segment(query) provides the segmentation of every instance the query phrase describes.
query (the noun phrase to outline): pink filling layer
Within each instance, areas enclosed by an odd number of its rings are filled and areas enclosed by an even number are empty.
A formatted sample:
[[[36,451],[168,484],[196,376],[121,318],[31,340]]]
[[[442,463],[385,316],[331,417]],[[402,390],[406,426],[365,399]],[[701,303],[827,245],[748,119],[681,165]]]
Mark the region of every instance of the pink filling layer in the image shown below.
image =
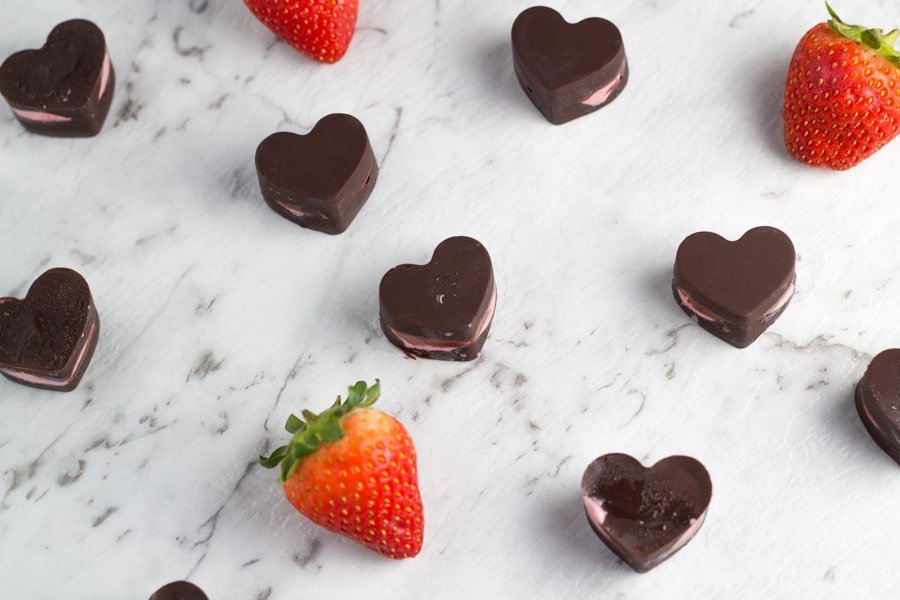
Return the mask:
[[[68,376],[65,380],[61,380],[28,372],[6,369],[0,369],[5,374],[17,380],[28,383],[50,387],[64,387],[68,385],[76,378],[83,366],[88,352],[92,345],[94,336],[96,335],[97,323],[93,307],[91,305],[91,321],[85,333],[81,339],[81,343],[75,363]]]
[[[695,315],[699,318],[708,321],[719,321],[724,320],[720,316],[698,303],[682,288],[676,285],[676,290],[681,304],[689,309]],[[780,299],[764,314],[763,319],[769,318],[780,310],[789,302],[793,295],[795,290],[795,285],[793,282],[787,289]]]
[[[107,52],[104,57],[104,61],[102,67],[101,80],[99,92],[97,96],[98,100],[103,97],[108,83],[111,70],[111,63],[109,54]]]
[[[684,289],[676,285],[676,290],[678,294],[680,303],[689,309],[697,317],[707,321],[718,321],[722,319],[717,315],[696,302]]]
[[[388,326],[391,335],[401,342],[404,348],[423,352],[433,352],[448,351],[470,345],[476,341],[486,330],[491,323],[495,308],[496,302],[496,288],[494,288],[491,300],[473,336],[467,340],[459,341],[437,342],[434,340],[418,336],[413,336],[402,333],[392,327]]]
[[[328,220],[328,218],[323,215],[318,213],[305,211],[294,207],[293,205],[289,205],[279,201],[279,205],[283,210],[296,217],[306,217],[319,218],[323,220]]]
[[[20,119],[41,123],[49,123],[68,122],[73,121],[71,117],[62,116],[46,112],[23,110],[15,108],[12,108],[12,112]]]
[[[594,92],[588,97],[581,101],[581,104],[589,106],[598,106],[606,102],[624,76],[625,67],[625,63],[624,61],[616,76],[611,82]]]
[[[780,309],[784,307],[792,297],[794,293],[796,284],[792,283],[785,292],[775,305],[766,312],[764,316],[764,319],[769,317],[777,313]]]
[[[40,123],[56,123],[71,122],[74,118],[41,111],[27,110],[12,108],[12,112],[19,118],[29,121]],[[97,96],[97,100],[103,97],[107,87],[111,70],[111,62],[108,52],[104,57],[101,73],[101,78],[99,91]]]

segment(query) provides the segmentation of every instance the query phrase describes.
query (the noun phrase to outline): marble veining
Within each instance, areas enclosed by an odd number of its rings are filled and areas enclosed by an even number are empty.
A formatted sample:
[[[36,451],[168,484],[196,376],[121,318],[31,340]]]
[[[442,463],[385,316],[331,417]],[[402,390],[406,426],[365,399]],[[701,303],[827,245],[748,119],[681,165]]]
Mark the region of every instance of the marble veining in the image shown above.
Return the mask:
[[[332,66],[315,65],[278,40],[237,1],[120,2],[7,0],[0,55],[39,45],[56,22],[75,17],[91,18],[104,30],[119,79],[104,132],[89,140],[52,139],[26,134],[4,106],[0,111],[0,219],[5,257],[0,274],[1,292],[21,295],[40,272],[54,265],[75,268],[88,279],[104,326],[95,356],[78,390],[65,396],[0,382],[0,597],[141,600],[166,581],[190,577],[215,599],[288,600],[312,592],[387,598],[544,597],[803,598],[896,597],[900,591],[890,547],[900,525],[893,512],[900,486],[896,465],[869,439],[853,408],[853,388],[873,355],[900,342],[892,311],[900,299],[895,192],[898,142],[846,174],[813,170],[788,159],[780,138],[783,77],[795,42],[825,14],[819,3],[565,0],[552,4],[571,21],[604,15],[622,29],[631,69],[629,86],[614,104],[562,127],[547,125],[519,87],[513,72],[508,28],[528,2],[362,0],[358,33],[345,59]],[[404,421],[416,442],[427,525],[422,555],[396,564],[311,525],[286,504],[274,474],[256,466],[256,457],[283,442],[282,424],[291,410],[323,408],[352,381],[379,377],[384,385],[381,407]],[[638,577],[609,553],[587,526],[578,492],[582,470],[606,452],[628,452],[648,464],[672,454],[689,454],[706,463],[714,489],[709,515],[697,537],[668,563]],[[497,313],[481,358],[465,364],[409,360],[378,329],[377,288],[382,274],[396,264],[427,261],[437,242],[454,235],[476,236],[492,253],[498,292]],[[733,349],[689,322],[670,295],[675,248],[691,232],[710,229],[732,239],[764,223],[786,231],[799,251],[796,294],[785,314],[749,349]],[[336,238],[301,229],[265,207],[252,161],[257,143],[277,129],[305,133],[322,115],[348,111],[365,123],[381,168],[378,186],[350,229]],[[845,1],[835,8],[853,22],[900,26],[895,3]]]

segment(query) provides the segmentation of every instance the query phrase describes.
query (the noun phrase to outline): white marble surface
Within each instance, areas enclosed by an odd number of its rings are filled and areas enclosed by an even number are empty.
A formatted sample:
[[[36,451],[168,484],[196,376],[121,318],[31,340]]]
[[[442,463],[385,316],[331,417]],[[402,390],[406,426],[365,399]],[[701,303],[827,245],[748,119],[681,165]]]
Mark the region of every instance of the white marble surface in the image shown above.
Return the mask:
[[[110,2],[103,0],[4,0],[0,56],[40,44],[53,25],[69,17],[90,17],[106,32],[118,78],[112,110],[102,135],[89,141],[52,139],[25,134],[5,107],[0,108],[0,291],[19,295],[47,266],[71,266],[86,275],[104,323],[98,350],[79,390],[65,396],[0,382],[0,597],[26,599],[143,600],[162,582],[190,576],[215,599],[277,600],[361,592],[372,598],[886,598],[900,595],[896,569],[898,467],[868,438],[853,409],[852,389],[872,354],[900,344],[897,185],[898,141],[850,173],[815,171],[787,158],[781,143],[780,106],[784,72],[796,40],[825,14],[820,3],[646,0],[554,2],[569,20],[603,14],[623,29],[632,76],[625,94],[600,112],[558,128],[547,124],[520,91],[513,74],[507,33],[516,14],[531,3],[517,0],[362,0],[359,31],[347,57],[336,66],[315,65],[273,38],[237,0]],[[417,445],[427,524],[424,550],[416,559],[393,563],[311,525],[284,501],[274,474],[255,465],[256,454],[284,439],[280,427],[291,410],[322,407],[356,379],[378,377],[386,390],[380,406],[405,421]],[[577,494],[582,470],[594,457],[610,451],[628,452],[650,463],[671,454],[693,454],[711,471],[715,492],[705,527],[681,553],[649,574],[636,575],[613,558],[587,526]],[[438,241],[455,234],[475,235],[493,254],[501,299],[483,358],[471,365],[407,360],[377,328],[377,284],[393,264],[425,261]],[[694,231],[710,229],[732,238],[761,223],[785,229],[799,250],[798,290],[792,306],[757,344],[738,352],[687,320],[670,297],[669,276],[677,243]],[[251,163],[257,142],[276,129],[305,132],[321,115],[349,111],[365,122],[383,169],[375,192],[349,231],[337,238],[302,230],[265,208]],[[897,1],[837,0],[847,21],[900,26]]]

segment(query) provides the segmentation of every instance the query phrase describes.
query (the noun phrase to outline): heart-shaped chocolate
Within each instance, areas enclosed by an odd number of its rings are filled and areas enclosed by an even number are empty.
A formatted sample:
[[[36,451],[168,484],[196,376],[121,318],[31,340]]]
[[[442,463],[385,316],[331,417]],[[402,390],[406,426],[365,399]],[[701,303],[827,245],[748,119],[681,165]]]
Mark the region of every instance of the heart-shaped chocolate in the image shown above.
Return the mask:
[[[65,137],[93,136],[99,133],[107,116],[113,96],[115,76],[102,31],[92,22],[79,19],[64,22],[56,26],[49,35],[45,45],[37,50],[24,50],[11,55],[0,67],[0,91],[23,126],[34,133]]]
[[[208,600],[207,596],[198,586],[186,581],[177,581],[168,584],[159,589],[151,596],[149,600]]]
[[[383,276],[380,286],[380,318],[382,329],[389,340],[410,355],[427,358],[462,361],[476,359],[484,344],[493,318],[496,302],[496,293],[491,258],[482,244],[470,237],[452,237],[441,242],[437,247],[430,262],[425,265],[403,264],[392,269]]]
[[[321,119],[307,135],[280,132],[271,135],[261,142],[256,153],[256,166],[263,197],[272,209],[282,216],[302,226],[331,234],[339,234],[346,230],[368,198],[377,180],[378,168],[365,128],[356,118],[345,114],[331,114]]]
[[[757,227],[746,232],[739,240],[731,242],[714,233],[702,232],[693,234],[684,240],[678,248],[674,269],[673,292],[676,300],[684,311],[706,330],[736,347],[743,348],[755,341],[785,310],[794,293],[796,256],[793,244],[786,234],[772,227]]]
[[[69,269],[55,268],[44,273],[33,283],[24,299],[0,298],[0,373],[16,382],[39,388],[61,391],[71,391],[77,386],[93,354],[99,333],[99,319],[87,282],[76,272]]]
[[[857,411],[864,425],[874,440],[891,458],[900,464],[900,349],[890,349],[880,353],[873,359],[856,389],[855,400]]]
[[[588,466],[582,478],[581,493],[588,521],[595,532],[608,547],[637,572],[646,572],[670,557],[691,540],[704,521],[712,494],[712,485],[708,472],[698,460],[684,456],[669,456],[647,469],[633,457],[623,454],[608,454],[597,459]]]
[[[556,11],[547,7],[539,6],[527,9],[518,16],[512,27],[512,44],[515,70],[520,83],[531,100],[551,123],[561,124],[594,111],[614,100],[624,88],[628,79],[628,68],[621,32],[612,22],[601,18],[590,18],[571,25]]]

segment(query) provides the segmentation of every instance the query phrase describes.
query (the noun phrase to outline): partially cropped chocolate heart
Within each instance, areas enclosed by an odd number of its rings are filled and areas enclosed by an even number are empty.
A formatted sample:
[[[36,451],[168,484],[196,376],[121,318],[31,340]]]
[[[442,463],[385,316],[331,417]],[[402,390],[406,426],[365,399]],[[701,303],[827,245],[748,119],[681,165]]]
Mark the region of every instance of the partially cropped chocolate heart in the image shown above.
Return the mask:
[[[23,126],[30,131],[44,135],[68,137],[96,135],[101,129],[108,113],[113,96],[115,76],[103,33],[93,22],[78,19],[61,23],[51,31],[44,46],[37,50],[24,50],[11,55],[0,67],[0,91]]]
[[[560,124],[590,113],[613,101],[623,91],[628,79],[628,67],[621,32],[612,22],[601,18],[589,18],[574,24],[569,23],[556,11],[547,7],[540,6],[527,9],[517,17],[512,29],[512,43],[515,70],[520,83],[531,100],[551,123]]]
[[[186,581],[177,581],[168,584],[159,589],[151,596],[149,600],[208,600],[207,596],[198,586]]]
[[[364,126],[354,117],[344,114],[331,114],[321,119],[306,136],[282,131],[271,135],[261,142],[256,153],[256,166],[263,197],[272,209],[282,216],[304,227],[331,234],[339,234],[346,230],[370,195],[378,176],[378,167]]]
[[[0,298],[0,372],[10,380],[34,387],[60,391],[71,391],[77,386],[93,354],[99,333],[99,318],[87,283],[78,273],[69,269],[57,268],[46,272],[33,283],[24,299]]]
[[[714,335],[739,348],[744,348],[757,339],[786,309],[794,293],[796,256],[793,244],[786,234],[772,227],[757,227],[746,232],[739,240],[731,242],[714,233],[702,232],[693,234],[684,240],[678,249],[674,268],[673,293],[681,308],[702,327]]]
[[[635,459],[625,454],[608,454],[597,459],[590,464],[583,475],[581,493],[588,521],[595,532],[608,547],[633,569],[645,573],[670,557],[691,540],[703,523],[712,496],[712,485],[708,472],[698,460],[684,456],[673,456],[662,460],[648,469]]]
[[[864,425],[874,440],[891,458],[900,464],[900,349],[890,349],[880,353],[873,359],[856,389],[855,400],[857,411]]]
[[[431,261],[425,265],[403,264],[392,269],[383,276],[380,286],[380,318],[382,330],[390,341],[410,355],[426,358],[461,361],[471,360],[477,357],[486,340],[492,321],[496,304],[496,293],[491,258],[482,244],[470,237],[454,237],[443,241],[436,247]]]

